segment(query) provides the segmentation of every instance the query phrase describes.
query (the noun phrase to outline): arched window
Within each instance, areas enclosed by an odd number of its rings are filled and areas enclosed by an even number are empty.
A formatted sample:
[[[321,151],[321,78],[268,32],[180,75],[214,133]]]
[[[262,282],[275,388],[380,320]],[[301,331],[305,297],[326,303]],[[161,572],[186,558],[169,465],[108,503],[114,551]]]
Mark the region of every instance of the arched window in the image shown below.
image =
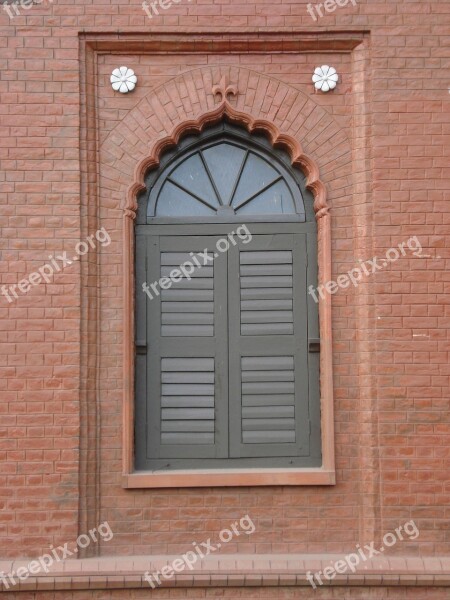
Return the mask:
[[[273,149],[264,136],[250,134],[225,122],[197,136],[188,136],[162,158],[160,168],[147,174],[147,191],[139,200],[136,230],[136,470],[154,470],[259,467],[315,467],[321,464],[318,338],[318,311],[314,300],[307,292],[309,285],[317,286],[316,227],[311,194],[306,190],[303,173],[292,168],[287,153]]]
[[[282,163],[266,153],[235,140],[222,139],[206,142],[184,153],[162,174],[154,188],[149,206],[149,215],[159,217],[195,217],[234,216],[245,218],[249,216],[272,215],[296,215],[299,219],[304,220],[304,208],[302,196],[292,177]]]

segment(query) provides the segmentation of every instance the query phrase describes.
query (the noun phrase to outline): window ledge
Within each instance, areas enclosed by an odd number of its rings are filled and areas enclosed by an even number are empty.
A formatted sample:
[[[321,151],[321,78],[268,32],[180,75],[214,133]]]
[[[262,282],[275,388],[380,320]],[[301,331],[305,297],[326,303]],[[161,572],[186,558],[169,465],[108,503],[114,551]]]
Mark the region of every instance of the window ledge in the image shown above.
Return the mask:
[[[317,469],[259,469],[197,470],[193,471],[183,470],[166,472],[156,471],[145,471],[122,475],[122,487],[130,489],[143,488],[170,488],[193,487],[224,487],[289,485],[293,486],[306,485],[336,485],[335,470]]]

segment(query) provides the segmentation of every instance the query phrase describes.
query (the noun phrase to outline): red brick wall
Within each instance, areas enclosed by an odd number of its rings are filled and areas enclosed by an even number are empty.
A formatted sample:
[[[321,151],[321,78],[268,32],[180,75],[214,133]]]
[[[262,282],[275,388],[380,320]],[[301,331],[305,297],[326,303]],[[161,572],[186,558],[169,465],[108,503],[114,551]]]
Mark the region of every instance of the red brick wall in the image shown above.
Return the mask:
[[[72,252],[77,241],[104,225],[113,238],[112,246],[74,265],[10,304],[0,295],[0,557],[35,556],[51,545],[73,540],[86,527],[107,519],[116,534],[101,552],[119,554],[176,552],[213,534],[248,512],[257,525],[257,533],[226,551],[267,552],[307,552],[342,551],[378,536],[413,518],[421,530],[418,541],[396,545],[392,553],[448,554],[449,452],[449,345],[448,328],[449,204],[444,168],[448,163],[448,91],[443,74],[450,54],[444,45],[450,5],[446,2],[362,1],[312,21],[303,2],[180,2],[150,21],[138,2],[43,2],[11,20],[0,6],[1,89],[1,283],[11,286],[48,261],[49,253]],[[121,489],[122,401],[122,239],[124,191],[132,182],[109,177],[115,136],[139,102],[176,76],[196,68],[237,65],[279,81],[306,95],[333,119],[351,152],[345,169],[331,175],[337,157],[329,140],[306,141],[322,172],[327,173],[332,219],[333,274],[349,271],[359,259],[370,259],[416,234],[430,259],[404,258],[355,289],[341,291],[333,298],[334,372],[336,423],[337,486],[321,488],[252,488],[130,491]],[[348,53],[336,45],[320,50],[257,53],[143,54],[137,49],[99,55],[95,87],[87,98],[95,98],[96,114],[84,101],[84,89],[94,85],[90,68],[86,84],[82,32],[137,32],[144,41],[161,31],[185,32],[188,27],[203,31],[194,35],[207,38],[213,28],[220,32],[261,28],[289,40],[293,29],[327,35],[358,30],[365,41]],[[123,63],[135,69],[140,81],[135,92],[126,96],[112,92],[108,79],[112,69]],[[314,67],[326,63],[336,66],[342,80],[331,94],[316,94],[310,80]],[[86,148],[92,153],[96,136],[99,143],[99,195],[84,176]],[[133,169],[144,151],[137,130],[124,159],[124,173]],[[88,290],[101,289],[95,303]],[[299,117],[298,130],[304,128],[304,115]]]
[[[101,347],[112,348],[99,359],[106,375],[100,379],[102,426],[108,427],[102,437],[101,469],[104,474],[100,491],[100,502],[116,535],[108,550],[120,553],[169,553],[178,551],[191,542],[193,532],[206,538],[215,534],[233,520],[249,512],[259,522],[258,533],[250,539],[237,540],[242,551],[279,552],[319,549],[317,533],[327,527],[330,547],[358,537],[358,523],[353,517],[354,510],[358,510],[358,495],[351,491],[353,484],[344,482],[341,488],[278,488],[183,490],[155,490],[133,491],[120,489],[120,449],[117,445],[122,420],[120,398],[113,404],[122,362],[122,349],[114,344],[117,329],[120,325],[120,311],[122,278],[120,272],[109,278],[101,303],[105,316]],[[138,137],[133,130],[144,114],[156,128],[159,122],[169,132],[182,117],[177,118],[175,107],[182,105],[176,90],[188,89],[190,84],[197,89],[220,78],[223,72],[233,81],[246,82],[253,92],[239,94],[237,108],[259,117],[258,108],[265,98],[273,97],[262,113],[278,114],[274,121],[285,132],[298,132],[307,155],[316,152],[323,162],[323,179],[329,181],[329,196],[336,199],[336,215],[348,213],[350,196],[345,194],[350,174],[350,146],[342,131],[329,115],[306,96],[298,99],[292,95],[292,88],[286,86],[273,90],[266,84],[274,80],[260,77],[246,68],[229,70],[223,66],[221,72],[206,67],[195,71],[191,78],[176,77],[170,91],[174,102],[166,100],[170,92],[157,86],[162,82],[149,80],[147,90],[158,89],[149,101],[141,90],[142,102],[133,102],[133,107],[116,128],[109,126],[109,118],[116,117],[118,100],[109,86],[102,89],[103,103],[98,114],[99,119],[111,133],[103,142],[100,156],[100,204],[103,210],[101,218],[110,224],[113,243],[104,259],[108,265],[120,263],[123,243],[121,233],[122,223],[116,207],[110,200],[111,190],[119,190],[118,199],[125,194],[133,175],[131,168],[145,156],[145,150],[152,142],[152,127],[143,127]],[[171,71],[185,72],[184,57],[155,55],[151,57],[153,70],[172,61]],[[184,106],[179,112],[188,115],[203,110],[204,99],[200,93],[183,100]],[[212,64],[222,63],[241,64],[246,56],[230,57],[212,55],[209,59]],[[314,68],[314,57],[307,57],[310,63],[298,74],[306,79]],[[348,55],[336,58],[344,74],[350,69]],[[348,521],[346,531],[332,523],[334,514]],[[107,80],[112,67],[108,64],[100,70],[99,79],[102,83]],[[106,318],[113,303],[118,309],[112,316],[118,319],[117,323]],[[320,138],[326,139],[331,130],[334,135],[324,151]],[[302,115],[288,121],[288,115],[295,114],[295,102],[300,107]],[[303,57],[294,54],[285,56],[293,64]],[[340,107],[346,94],[344,90],[336,98],[336,104]],[[147,70],[143,63],[140,69],[145,86]],[[237,550],[235,544],[228,544],[227,551]],[[263,53],[258,57],[263,65],[267,57]],[[130,65],[140,57],[129,56]],[[134,515],[133,524],[129,521],[130,509]],[[322,517],[317,511],[322,506]],[[338,167],[342,170],[336,178]]]

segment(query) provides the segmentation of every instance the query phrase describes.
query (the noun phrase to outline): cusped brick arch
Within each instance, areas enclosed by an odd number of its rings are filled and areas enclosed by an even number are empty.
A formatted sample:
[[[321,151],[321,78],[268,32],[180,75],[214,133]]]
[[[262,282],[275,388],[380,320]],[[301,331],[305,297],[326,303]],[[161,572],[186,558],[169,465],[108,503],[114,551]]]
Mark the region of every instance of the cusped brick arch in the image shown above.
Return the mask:
[[[317,210],[326,206],[326,198],[339,197],[343,186],[337,183],[337,174],[347,173],[350,162],[350,145],[346,135],[329,113],[306,93],[278,80],[244,68],[231,67],[223,68],[207,67],[186,72],[147,94],[110,133],[102,144],[102,149],[110,155],[110,177],[120,184],[125,210],[136,211],[136,195],[144,188],[144,177],[147,170],[158,165],[161,152],[176,143],[184,133],[199,132],[210,124],[217,122],[226,115],[230,120],[243,124],[250,132],[261,130],[267,134],[274,146],[284,147],[290,154],[294,165],[300,167],[307,175],[308,185],[314,194]]]
[[[239,67],[206,67],[185,72],[148,93],[109,134],[102,145],[108,164],[107,178],[115,182],[114,196],[119,195],[124,213],[124,426],[123,452],[124,482],[132,488],[133,456],[133,363],[134,355],[133,288],[133,222],[137,208],[137,196],[145,188],[144,179],[149,169],[158,167],[162,152],[176,145],[183,135],[201,132],[204,128],[225,118],[246,128],[249,132],[262,131],[267,135],[273,146],[282,148],[289,153],[293,166],[301,169],[307,177],[307,187],[313,192],[318,232],[319,279],[321,283],[331,280],[331,231],[328,198],[337,198],[344,193],[342,174],[348,174],[350,169],[351,151],[348,138],[329,113],[304,92],[273,78]],[[331,324],[331,298],[327,295],[320,305],[321,355],[321,381],[323,477],[300,477],[286,483],[334,483],[334,446]],[[266,483],[255,479],[254,483]]]

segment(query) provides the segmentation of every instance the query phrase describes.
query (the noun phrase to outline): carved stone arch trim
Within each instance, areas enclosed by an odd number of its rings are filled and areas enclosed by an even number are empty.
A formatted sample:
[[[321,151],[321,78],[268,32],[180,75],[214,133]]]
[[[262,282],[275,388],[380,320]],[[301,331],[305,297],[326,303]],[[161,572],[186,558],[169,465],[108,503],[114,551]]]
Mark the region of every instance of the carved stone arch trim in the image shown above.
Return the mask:
[[[337,198],[342,192],[335,183],[340,168],[347,175],[351,154],[348,139],[329,114],[306,94],[279,81],[242,68],[221,68],[205,67],[178,76],[143,98],[106,138],[103,147],[111,158],[109,176],[117,181],[124,197],[124,260],[123,264],[124,322],[123,486],[131,488],[156,487],[192,487],[218,485],[300,485],[335,484],[331,314],[331,295],[326,293],[319,306],[321,344],[320,367],[322,451],[322,469],[261,469],[242,472],[219,471],[160,474],[162,473],[133,473],[134,390],[134,220],[136,215],[138,194],[145,189],[144,178],[147,171],[158,166],[162,152],[177,145],[182,136],[191,133],[200,133],[204,128],[225,118],[234,123],[243,125],[249,133],[264,131],[274,147],[282,148],[290,154],[292,165],[303,170],[307,177],[307,186],[314,196],[314,206],[318,227],[319,285],[331,281],[331,228],[327,191],[332,191]],[[260,86],[273,90],[272,100],[259,106],[247,87],[251,80],[253,88]],[[226,87],[223,82],[227,79],[237,84]],[[143,141],[147,141],[147,151],[143,152]],[[216,97],[219,92],[222,100],[217,104]],[[324,153],[321,140],[327,147]]]
[[[266,134],[274,148],[279,148],[287,151],[291,159],[292,166],[301,169],[307,176],[306,187],[314,194],[314,210],[318,219],[328,214],[329,210],[326,197],[326,188],[319,179],[319,168],[313,160],[305,155],[300,143],[290,135],[281,133],[274,124],[262,119],[254,120],[251,115],[237,111],[230,105],[228,101],[224,100],[217,109],[202,115],[196,120],[191,120],[180,123],[174,129],[171,134],[156,142],[150,156],[144,158],[137,166],[134,173],[134,182],[128,191],[126,204],[124,209],[126,217],[134,219],[136,215],[138,194],[145,190],[145,184],[144,179],[147,172],[159,166],[162,154],[169,149],[177,146],[182,137],[188,134],[200,134],[209,125],[215,124],[226,118],[232,123],[243,125],[249,133],[262,132]]]
[[[286,150],[291,157],[292,165],[304,171],[307,176],[307,187],[312,191],[315,198],[315,210],[319,219],[328,209],[326,188],[319,179],[319,167],[313,158],[304,151],[300,140],[302,136],[283,131],[277,123],[277,119],[270,121],[261,114],[255,115],[248,111],[239,110],[239,103],[234,107],[228,97],[231,93],[238,97],[239,91],[236,86],[226,86],[225,81],[235,72],[252,74],[262,80],[277,82],[279,88],[286,88],[292,92],[294,88],[269,77],[241,68],[231,68],[222,78],[220,84],[212,86],[210,95],[214,98],[219,92],[222,97],[220,104],[210,107],[207,111],[199,113],[195,118],[188,118],[189,114],[186,111],[185,119],[178,121],[166,135],[152,140],[149,153],[137,163],[133,173],[133,182],[127,191],[126,200],[124,208],[126,215],[132,218],[137,209],[136,199],[138,194],[145,189],[144,177],[148,170],[158,167],[161,155],[168,149],[176,145],[184,135],[191,133],[200,133],[205,127],[220,122],[225,116],[233,123],[245,126],[249,133],[261,131],[267,135],[273,146]],[[339,127],[331,115],[322,107],[317,104],[307,95],[299,90],[295,90],[297,97],[295,102],[290,104],[290,112],[295,113],[295,104],[301,104],[308,115],[309,128],[305,120],[303,124],[309,133],[313,125],[321,123],[317,131],[319,135],[325,131],[330,134],[326,139],[331,151],[338,146],[344,147],[346,157],[350,152],[350,146],[346,135]],[[181,88],[188,74],[184,74],[159,87],[153,94],[164,96],[167,86]],[[139,112],[139,107],[149,102],[150,93],[131,112]],[[195,75],[199,71],[216,71],[208,67],[188,72]],[[105,146],[114,136],[110,134],[105,141]],[[333,134],[339,133],[332,144]],[[226,70],[219,69],[217,77]],[[111,133],[121,128],[122,122]],[[336,166],[342,161],[337,157]],[[314,119],[310,118],[313,113],[317,113]],[[236,74],[236,81],[241,78]],[[211,75],[211,82],[215,75]],[[162,106],[163,102],[157,102]]]

